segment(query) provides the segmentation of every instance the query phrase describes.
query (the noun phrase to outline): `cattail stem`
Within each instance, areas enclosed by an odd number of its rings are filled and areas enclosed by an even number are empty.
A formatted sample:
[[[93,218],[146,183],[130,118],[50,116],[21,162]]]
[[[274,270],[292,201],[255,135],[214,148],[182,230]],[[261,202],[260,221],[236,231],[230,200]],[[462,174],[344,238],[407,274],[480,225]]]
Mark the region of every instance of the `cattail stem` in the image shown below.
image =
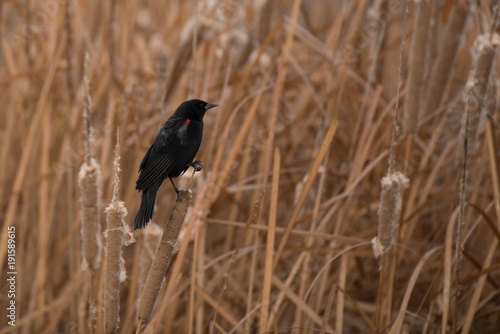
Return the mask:
[[[95,304],[94,295],[94,283],[93,285],[94,279],[94,270],[90,269],[88,270],[89,282],[89,306],[90,310],[89,315],[89,329],[91,334],[95,333],[94,332],[94,318],[93,311],[92,313]]]
[[[66,79],[68,87],[68,93],[71,106],[73,103],[73,88],[72,65],[72,40],[71,17],[71,0],[67,0],[65,3],[65,20],[66,42],[66,58],[67,66],[66,75]]]
[[[401,41],[400,58],[397,93],[395,111],[395,115],[393,120],[393,124],[391,136],[391,141],[389,159],[389,163],[388,174],[392,174],[395,169],[397,139],[398,131],[399,107],[400,93],[403,81],[403,59],[406,36],[407,14],[407,1],[404,1],[404,12],[403,35]]]
[[[136,330],[136,334],[141,334],[142,330],[143,320],[141,319],[140,318],[137,329]]]
[[[468,12],[468,1],[460,0],[454,3],[454,8],[450,18],[448,24],[443,40],[443,44],[437,60],[433,67],[432,74],[426,98],[426,103],[423,110],[425,114],[420,116],[425,116],[432,112],[439,107],[447,90],[451,78],[453,66],[454,66],[457,52],[465,25]]]
[[[405,123],[405,130],[407,134],[412,134],[416,132],[419,118],[420,106],[422,99],[424,86],[426,57],[427,52],[428,38],[431,16],[432,7],[429,0],[421,0],[417,2],[417,16],[415,24],[415,31],[412,40],[410,51],[410,59],[408,85],[408,94],[406,102]]]
[[[106,238],[105,269],[104,306],[104,327],[105,333],[115,333],[119,326],[120,320],[120,282],[125,279],[125,273],[124,262],[122,254],[122,246],[124,239],[124,232],[130,234],[127,226],[124,221],[124,217],[128,214],[123,202],[118,200],[118,193],[120,184],[119,175],[120,168],[119,163],[119,140],[117,135],[117,143],[114,163],[113,192],[113,196],[112,201],[105,210],[107,218],[107,229],[105,234]]]
[[[469,106],[471,99],[471,90],[469,90],[468,99],[465,111],[464,123],[463,152],[460,180],[459,201],[459,206],[458,223],[456,239],[455,256],[456,263],[455,270],[454,288],[455,292],[454,298],[457,302],[460,295],[460,291],[458,284],[463,254],[463,246],[462,242],[465,223],[466,188],[467,178],[467,169],[469,141],[469,132],[470,128],[469,115]],[[456,329],[456,316],[454,319],[453,328]]]
[[[139,307],[139,316],[140,325],[146,323],[150,320],[153,308],[157,298],[160,287],[173,255],[176,250],[176,243],[183,223],[192,199],[192,193],[181,190],[180,197],[175,202],[169,217],[165,225],[163,234],[155,254],[141,297]]]

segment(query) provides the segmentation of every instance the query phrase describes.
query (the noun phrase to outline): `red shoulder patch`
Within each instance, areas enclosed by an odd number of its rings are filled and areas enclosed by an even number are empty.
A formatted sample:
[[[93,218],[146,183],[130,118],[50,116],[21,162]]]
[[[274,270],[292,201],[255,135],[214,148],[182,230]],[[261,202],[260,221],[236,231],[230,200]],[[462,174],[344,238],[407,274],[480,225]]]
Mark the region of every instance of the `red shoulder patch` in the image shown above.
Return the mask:
[[[188,119],[186,120],[184,125],[186,126],[190,124],[190,119]]]

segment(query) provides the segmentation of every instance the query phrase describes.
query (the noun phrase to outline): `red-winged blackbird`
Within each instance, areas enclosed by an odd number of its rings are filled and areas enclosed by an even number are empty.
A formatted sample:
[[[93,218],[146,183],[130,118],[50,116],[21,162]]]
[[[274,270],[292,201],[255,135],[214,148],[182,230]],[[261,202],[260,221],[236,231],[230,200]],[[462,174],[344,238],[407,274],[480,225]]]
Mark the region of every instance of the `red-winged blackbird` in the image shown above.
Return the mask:
[[[191,166],[195,167],[199,165],[199,161],[193,162],[202,140],[203,128],[203,118],[207,110],[217,106],[200,100],[194,99],[182,103],[171,117],[166,122],[159,132],[152,146],[150,147],[142,161],[139,170],[140,174],[136,184],[136,189],[143,192],[141,204],[135,219],[134,229],[139,229],[145,226],[152,219],[157,192],[164,179],[169,178],[178,196],[179,192],[172,179],[181,175]]]

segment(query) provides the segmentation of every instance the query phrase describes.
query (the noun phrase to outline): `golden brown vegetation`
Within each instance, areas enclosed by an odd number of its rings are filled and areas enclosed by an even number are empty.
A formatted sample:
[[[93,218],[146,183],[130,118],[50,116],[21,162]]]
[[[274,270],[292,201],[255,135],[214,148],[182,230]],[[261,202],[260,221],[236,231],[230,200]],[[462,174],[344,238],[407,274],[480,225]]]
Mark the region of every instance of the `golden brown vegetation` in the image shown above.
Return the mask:
[[[500,250],[499,114],[497,107],[499,22],[496,1],[409,1],[405,21],[405,1],[378,0],[342,1],[282,0],[124,1],[33,1],[5,1],[0,7],[0,141],[0,267],[2,271],[0,309],[7,308],[7,228],[16,227],[16,327],[9,326],[2,310],[0,333],[106,333],[135,333],[141,317],[143,333],[497,333],[499,327]],[[159,191],[153,223],[144,230],[133,232],[137,242],[122,248],[130,238],[121,221],[131,226],[141,198],[134,189],[139,163],[158,130],[179,103],[194,97],[221,105],[206,115],[204,140],[198,156],[205,168],[191,182],[192,199],[177,242],[167,241],[169,260],[156,278],[157,299],[142,316],[139,303],[160,237],[177,195],[167,182]],[[384,246],[382,257],[376,259],[370,241],[377,236]],[[191,172],[177,182],[186,190]],[[85,51],[90,54],[85,81]],[[108,225],[103,212],[109,202]],[[106,261],[100,243],[108,247]],[[79,173],[82,164],[93,170]],[[91,118],[81,116],[86,108]],[[122,170],[118,177],[118,155]]]

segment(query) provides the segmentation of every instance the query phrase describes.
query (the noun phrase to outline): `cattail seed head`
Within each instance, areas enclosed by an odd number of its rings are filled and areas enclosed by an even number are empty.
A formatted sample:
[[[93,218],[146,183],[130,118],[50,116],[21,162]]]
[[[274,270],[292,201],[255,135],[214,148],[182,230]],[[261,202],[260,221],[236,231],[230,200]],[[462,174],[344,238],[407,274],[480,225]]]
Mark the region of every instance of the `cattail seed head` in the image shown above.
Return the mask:
[[[83,265],[95,269],[99,266],[101,259],[101,253],[102,245],[100,239],[99,206],[100,192],[100,166],[92,157],[89,164],[84,162],[80,170],[78,179],[81,192],[81,225],[82,243]]]
[[[170,263],[173,254],[175,250],[176,241],[179,235],[183,223],[192,200],[192,195],[190,191],[180,191],[180,199],[175,202],[165,227],[159,244],[152,262],[141,297],[138,310],[138,316],[140,321],[145,324],[150,320],[151,314],[159,292],[160,287]]]
[[[374,243],[374,250],[376,254],[383,254],[391,248],[394,242],[394,236],[400,217],[402,205],[401,190],[406,189],[409,185],[409,179],[399,172],[394,172],[382,178],[381,185],[382,183],[381,200],[379,210],[378,238],[372,242]]]
[[[124,218],[127,214],[127,210],[122,201],[115,200],[105,210],[107,218],[107,230],[105,233],[106,240],[105,259],[105,281],[104,304],[104,324],[106,333],[115,333],[119,326],[120,300],[119,296],[120,288],[120,283],[126,279],[126,274],[122,252],[122,248],[124,232],[123,230]]]

